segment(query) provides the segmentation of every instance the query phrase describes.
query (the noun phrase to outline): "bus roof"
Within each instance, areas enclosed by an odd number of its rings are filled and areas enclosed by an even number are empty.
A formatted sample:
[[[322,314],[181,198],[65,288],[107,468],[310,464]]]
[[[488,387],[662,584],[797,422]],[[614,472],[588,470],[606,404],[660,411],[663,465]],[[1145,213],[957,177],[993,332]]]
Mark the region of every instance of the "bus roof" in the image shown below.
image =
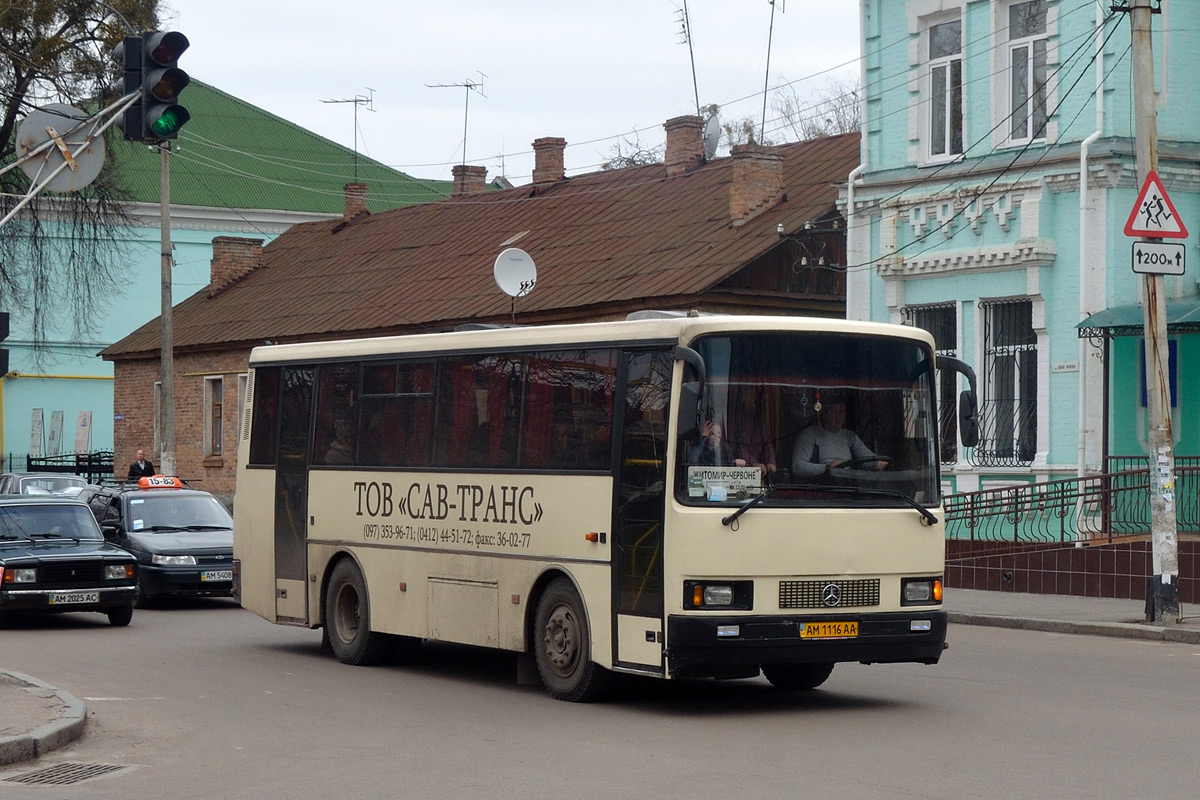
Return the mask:
[[[813,317],[703,314],[699,315],[603,322],[574,323],[540,326],[515,326],[433,333],[347,339],[254,347],[250,357],[251,366],[289,362],[387,356],[399,354],[431,355],[459,351],[477,351],[485,349],[515,349],[639,342],[674,342],[685,345],[700,335],[725,332],[750,332],[754,331],[856,333],[915,339],[933,345],[932,335],[915,326]]]

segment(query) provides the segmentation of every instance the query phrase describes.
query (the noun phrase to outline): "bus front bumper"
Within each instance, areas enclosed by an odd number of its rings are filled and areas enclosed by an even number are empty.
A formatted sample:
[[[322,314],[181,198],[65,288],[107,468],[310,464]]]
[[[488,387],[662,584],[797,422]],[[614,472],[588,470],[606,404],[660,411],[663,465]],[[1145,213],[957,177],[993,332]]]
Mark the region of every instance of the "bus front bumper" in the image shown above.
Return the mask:
[[[947,616],[945,611],[915,610],[910,612],[895,612],[871,614],[738,616],[670,615],[667,621],[667,660],[669,672],[676,676],[710,676],[738,672],[735,668],[769,664],[832,663],[840,662],[936,664],[946,646]],[[804,638],[806,623],[825,623],[829,635]],[[832,635],[846,631],[846,623],[855,623],[852,635]]]

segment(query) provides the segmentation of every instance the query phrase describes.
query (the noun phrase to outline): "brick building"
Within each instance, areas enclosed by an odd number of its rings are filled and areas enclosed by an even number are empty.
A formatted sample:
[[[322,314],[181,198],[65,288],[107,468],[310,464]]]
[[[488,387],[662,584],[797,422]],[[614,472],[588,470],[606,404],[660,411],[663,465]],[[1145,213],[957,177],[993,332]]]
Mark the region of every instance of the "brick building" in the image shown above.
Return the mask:
[[[536,140],[533,184],[486,193],[480,167],[455,169],[455,194],[446,200],[371,214],[366,209],[367,186],[348,184],[342,219],[298,224],[269,243],[228,237],[215,238],[210,284],[173,310],[176,472],[219,494],[233,493],[239,413],[249,352],[257,344],[347,338],[448,330],[465,323],[545,323],[623,318],[629,312],[647,308],[843,317],[845,289],[845,225],[837,210],[837,186],[859,162],[859,136],[852,134],[775,147],[739,146],[726,158],[706,160],[699,117],[669,119],[665,163],[565,177],[563,163],[564,139]],[[158,318],[101,352],[114,363],[116,411],[128,420],[116,433],[117,464],[126,463],[141,442],[158,441],[155,413],[161,337]],[[492,273],[496,256],[506,247],[521,247],[537,265],[536,289],[517,299],[498,290]]]

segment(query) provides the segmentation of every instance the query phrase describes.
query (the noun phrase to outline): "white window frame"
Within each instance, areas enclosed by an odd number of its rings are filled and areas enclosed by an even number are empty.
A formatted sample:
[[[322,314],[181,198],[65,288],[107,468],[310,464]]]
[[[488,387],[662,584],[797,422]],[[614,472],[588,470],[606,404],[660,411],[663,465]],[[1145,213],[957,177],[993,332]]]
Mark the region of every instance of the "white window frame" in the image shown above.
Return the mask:
[[[1003,23],[1005,27],[1007,43],[1005,50],[1007,61],[1006,88],[1005,93],[1007,118],[1005,127],[1008,143],[1020,146],[1035,141],[1043,141],[1048,137],[1050,84],[1049,53],[1050,5],[1046,0],[1022,0],[1009,4],[1004,10]],[[1042,30],[1029,35],[1014,37],[1011,28],[1012,12],[1020,6],[1043,4],[1045,20]],[[1025,79],[1020,87],[1024,94],[1024,100],[1017,99],[1017,67],[1022,61],[1026,64]],[[1039,58],[1041,62],[1042,79],[1039,92],[1037,74]],[[1039,129],[1038,110],[1045,119]],[[1019,124],[1024,126],[1021,131],[1016,130]]]
[[[203,383],[203,448],[205,457],[221,457],[223,453],[223,433],[227,415],[225,408],[224,375],[204,376]],[[214,413],[214,407],[218,407],[220,411],[219,415]],[[216,396],[220,398],[219,403],[215,401]]]
[[[927,66],[927,77],[929,108],[926,120],[927,126],[926,159],[933,163],[957,160],[962,157],[965,147],[964,70],[962,36],[962,17],[957,17],[927,24],[925,50],[929,56]],[[959,46],[957,52],[934,57],[934,28],[956,22],[959,27]],[[938,136],[938,115],[942,117],[940,137],[943,152],[934,152]],[[957,124],[958,150],[954,149],[955,124]],[[939,74],[943,80],[943,86],[940,90],[937,85]],[[957,89],[957,112],[956,116],[954,94]],[[957,68],[957,87],[954,82],[954,69]]]

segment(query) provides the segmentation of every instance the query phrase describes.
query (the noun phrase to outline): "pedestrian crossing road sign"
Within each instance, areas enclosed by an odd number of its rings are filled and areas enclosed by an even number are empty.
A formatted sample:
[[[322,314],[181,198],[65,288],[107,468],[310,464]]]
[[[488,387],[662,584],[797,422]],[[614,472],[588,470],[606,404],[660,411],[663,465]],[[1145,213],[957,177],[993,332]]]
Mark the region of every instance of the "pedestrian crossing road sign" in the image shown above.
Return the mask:
[[[1125,235],[1133,237],[1164,238],[1188,238],[1188,232],[1177,212],[1156,172],[1151,170],[1147,175],[1124,229]]]

